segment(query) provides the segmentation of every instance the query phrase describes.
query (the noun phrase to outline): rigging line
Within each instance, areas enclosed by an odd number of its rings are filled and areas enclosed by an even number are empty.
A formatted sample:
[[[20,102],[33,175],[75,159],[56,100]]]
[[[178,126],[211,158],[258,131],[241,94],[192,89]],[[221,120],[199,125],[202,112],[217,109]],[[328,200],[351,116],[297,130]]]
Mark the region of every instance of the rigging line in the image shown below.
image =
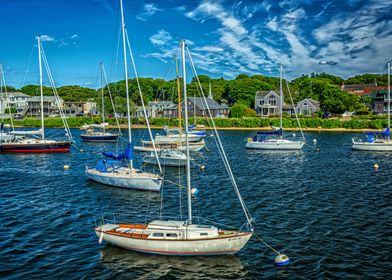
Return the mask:
[[[105,68],[103,62],[102,65],[103,76],[105,80],[105,85],[108,91],[111,103],[114,113],[115,118],[117,125],[119,133],[119,137],[121,134],[121,130],[117,114],[114,103],[111,92],[110,87],[108,85],[108,80],[106,74]]]
[[[145,107],[142,93],[138,75],[136,68],[136,67],[130,42],[127,30],[125,28],[125,35],[129,52],[131,59],[134,72],[136,81],[137,83],[138,89],[145,118],[148,129],[149,134],[152,142],[154,153],[159,167],[160,173],[162,173],[162,169],[160,161],[157,153],[156,148],[155,142],[151,131],[150,125],[146,111]]]
[[[226,162],[225,166],[231,181],[241,205],[244,212],[246,218],[248,222],[249,226],[252,226],[252,221],[253,219],[250,214],[249,210],[248,210],[246,205],[242,198],[237,185],[226,155],[225,153],[218,133],[209,107],[208,104],[205,99],[205,95],[201,86],[201,84],[196,71],[191,54],[187,45],[186,44],[186,48],[187,52],[190,62],[192,68],[195,74],[196,79],[204,100],[208,113],[209,116],[213,125],[213,128],[215,132],[218,143],[223,155],[222,159],[225,163]]]
[[[70,141],[73,142],[73,140],[71,132],[66,119],[65,114],[61,106],[60,102],[60,98],[57,91],[53,77],[51,73],[49,65],[42,44],[41,45],[41,50],[42,56],[47,74],[51,85],[52,87],[55,98],[60,114],[64,127],[64,129]]]
[[[295,110],[295,108],[293,100],[289,86],[285,73],[284,69],[282,68],[283,75],[285,79],[285,82],[287,87],[291,102],[293,107],[297,122],[298,125],[303,139],[304,141],[306,140],[304,136],[304,133],[303,133],[301,125],[297,114]]]
[[[33,53],[35,49],[35,38],[31,49],[31,50],[29,59],[23,76],[20,86],[22,88],[23,84],[24,85],[28,70],[32,59]]]

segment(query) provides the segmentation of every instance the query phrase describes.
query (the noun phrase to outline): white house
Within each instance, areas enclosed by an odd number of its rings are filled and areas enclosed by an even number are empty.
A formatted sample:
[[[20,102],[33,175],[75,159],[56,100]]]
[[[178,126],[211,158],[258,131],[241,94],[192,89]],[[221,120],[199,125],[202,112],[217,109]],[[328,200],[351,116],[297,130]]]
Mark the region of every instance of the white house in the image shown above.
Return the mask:
[[[267,116],[277,114],[281,113],[280,112],[280,96],[276,92],[271,90],[272,91],[258,91],[256,92],[255,101],[255,109],[256,113],[262,116]]]
[[[1,93],[0,96],[0,114],[4,114],[6,108],[15,108],[17,112],[18,113],[22,112],[27,106],[28,100],[30,100],[31,96],[25,94],[20,92],[11,92],[7,93]]]
[[[306,98],[299,102],[298,102],[296,106],[295,105],[295,110],[297,114],[306,115],[311,115],[313,114],[320,109],[320,102],[317,101],[310,98]]]

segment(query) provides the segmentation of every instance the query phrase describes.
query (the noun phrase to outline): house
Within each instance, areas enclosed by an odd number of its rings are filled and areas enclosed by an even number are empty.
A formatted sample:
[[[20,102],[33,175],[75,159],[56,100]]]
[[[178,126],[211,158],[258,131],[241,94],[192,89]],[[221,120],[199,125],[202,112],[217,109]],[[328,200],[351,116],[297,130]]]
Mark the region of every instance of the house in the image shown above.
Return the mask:
[[[60,113],[59,108],[59,106],[63,108],[64,104],[64,102],[60,97],[59,102],[57,105],[57,101],[55,96],[43,96],[43,106],[44,116],[57,115]],[[40,116],[41,114],[41,96],[34,96],[29,99],[27,103],[28,107],[26,114],[26,115],[31,116]]]
[[[27,101],[31,98],[30,96],[20,92],[10,92],[8,93],[1,93],[0,96],[0,114],[4,114],[6,108],[15,108],[17,114],[21,112],[25,109],[27,105]]]
[[[371,103],[372,111],[374,114],[387,114],[388,112],[388,91],[386,90],[374,90],[371,95],[371,99],[372,99]]]
[[[64,112],[64,114],[69,116],[84,115],[96,115],[97,113],[97,105],[95,102],[83,101],[80,101],[76,102],[64,102],[63,108]]]
[[[145,109],[146,109],[146,113],[148,118],[165,117],[169,118],[173,117],[173,118],[177,117],[177,105],[174,103],[170,101],[151,101]],[[144,112],[142,107],[138,107],[132,114],[133,117],[144,117]]]
[[[255,109],[256,113],[262,116],[266,116],[279,114],[280,112],[280,96],[276,92],[271,90],[272,91],[258,91],[256,92],[255,101]]]
[[[257,91],[255,98],[255,107],[256,113],[262,116],[267,116],[280,114],[280,96],[274,91]],[[305,98],[305,99],[299,102],[293,107],[293,105],[284,103],[283,101],[282,111],[287,113],[290,115],[297,113],[298,114],[307,115],[311,115],[320,109],[320,103],[317,101],[309,98]]]
[[[298,114],[305,115],[311,115],[313,114],[320,109],[320,102],[317,101],[310,98],[306,98],[296,104],[295,108],[295,112]]]
[[[188,115],[190,117],[196,116],[199,117],[204,117],[208,116],[207,104],[212,116],[212,117],[221,118],[227,118],[229,113],[229,107],[225,105],[222,105],[218,103],[209,96],[209,97],[205,98],[201,97],[187,97]],[[184,109],[184,101],[182,101],[181,104],[181,110],[183,113]]]

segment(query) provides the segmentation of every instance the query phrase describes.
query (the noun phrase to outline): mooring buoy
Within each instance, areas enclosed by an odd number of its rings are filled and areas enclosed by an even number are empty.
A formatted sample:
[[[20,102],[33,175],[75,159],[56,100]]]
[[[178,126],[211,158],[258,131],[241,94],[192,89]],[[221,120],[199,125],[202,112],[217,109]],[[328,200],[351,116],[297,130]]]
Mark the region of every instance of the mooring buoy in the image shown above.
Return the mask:
[[[286,266],[290,264],[290,260],[287,255],[281,254],[279,254],[275,257],[274,262],[276,266]]]

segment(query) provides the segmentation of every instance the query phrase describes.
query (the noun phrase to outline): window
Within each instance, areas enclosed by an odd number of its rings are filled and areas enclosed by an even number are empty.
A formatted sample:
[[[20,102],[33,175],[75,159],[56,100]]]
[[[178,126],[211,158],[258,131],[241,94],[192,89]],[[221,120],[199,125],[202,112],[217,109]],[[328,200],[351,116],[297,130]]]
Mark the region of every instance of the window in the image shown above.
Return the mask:
[[[166,233],[166,237],[176,238],[177,236],[177,234],[175,233]]]
[[[208,233],[200,233],[200,236],[208,236]]]
[[[163,233],[153,233],[153,237],[163,237],[164,236]]]
[[[303,106],[307,106],[309,105],[305,102],[304,101]]]

